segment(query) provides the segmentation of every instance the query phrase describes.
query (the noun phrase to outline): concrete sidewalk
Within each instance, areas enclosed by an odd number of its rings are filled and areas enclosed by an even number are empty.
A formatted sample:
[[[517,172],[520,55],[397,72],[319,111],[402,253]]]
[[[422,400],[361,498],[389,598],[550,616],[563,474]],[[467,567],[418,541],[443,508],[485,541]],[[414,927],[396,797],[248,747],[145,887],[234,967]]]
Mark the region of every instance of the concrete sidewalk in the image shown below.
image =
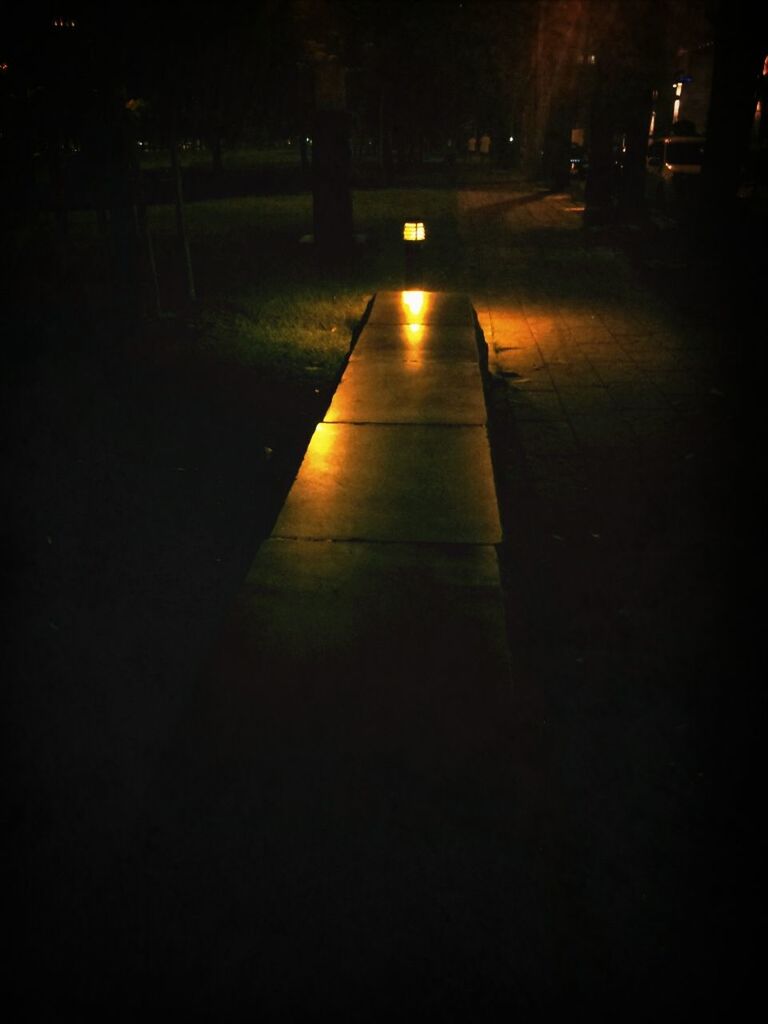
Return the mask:
[[[503,833],[513,820],[492,824],[507,779],[503,769],[512,686],[505,612],[496,551],[502,539],[490,452],[475,322],[468,297],[454,293],[379,293],[323,421],[318,424],[270,538],[263,544],[222,632],[195,714],[184,724],[156,798],[160,808],[151,933],[162,939],[149,958],[159,968],[158,996],[172,1004],[182,990],[210,1000],[213,1020],[239,1019],[243,1008],[311,1020],[313,1006],[353,1019],[355,1012],[369,1014],[372,991],[392,1016],[411,987],[420,1005],[450,998],[468,1006],[477,998],[475,982],[464,992],[460,980],[477,947],[473,916],[480,910],[497,917],[496,894],[503,883],[503,848],[483,834],[488,827]],[[224,935],[226,950],[211,951],[210,935]],[[173,792],[186,794],[172,815]],[[448,961],[454,981],[443,978]]]
[[[379,293],[325,416],[318,424],[270,538],[261,547],[225,627],[212,677],[213,715],[233,713],[232,725],[249,745],[247,709],[221,700],[232,691],[259,719],[276,692],[294,695],[275,731],[292,730],[298,718],[326,744],[354,749],[372,741],[428,773],[430,759],[475,742],[494,722],[493,703],[508,700],[511,683],[506,625],[496,550],[502,539],[488,437],[477,339],[472,309],[466,296],[423,292]]]

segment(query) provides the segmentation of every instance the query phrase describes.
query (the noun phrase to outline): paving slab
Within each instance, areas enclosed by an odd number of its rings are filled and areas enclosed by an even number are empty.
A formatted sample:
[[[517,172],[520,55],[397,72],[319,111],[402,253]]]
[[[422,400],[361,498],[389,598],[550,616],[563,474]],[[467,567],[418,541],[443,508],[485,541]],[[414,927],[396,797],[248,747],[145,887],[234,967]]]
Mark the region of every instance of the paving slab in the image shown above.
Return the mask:
[[[598,383],[593,385],[577,386],[558,386],[557,392],[562,405],[568,415],[581,415],[592,414],[605,416],[615,411],[615,406],[613,402],[609,388]]]
[[[486,422],[486,409],[478,363],[462,360],[444,360],[433,357],[425,358],[417,352],[381,358],[372,356],[349,364],[335,393],[330,407],[324,418],[324,422],[473,424],[483,426]]]
[[[564,413],[563,407],[557,392],[527,390],[524,385],[516,387],[512,386],[508,388],[508,403],[514,414],[516,421],[545,422],[558,421],[563,419]]]
[[[374,357],[392,356],[402,358],[419,357],[424,359],[437,358],[444,360],[463,360],[476,364],[478,360],[478,349],[475,329],[471,326],[410,324],[385,324],[369,322],[362,332],[350,356],[350,363]]]
[[[408,291],[386,291],[377,293],[368,321],[371,325],[384,324],[390,325],[415,324],[474,327],[474,314],[468,296],[458,293],[447,293],[410,290]]]
[[[623,410],[663,410],[669,407],[669,400],[660,390],[651,383],[643,380],[638,380],[634,382],[618,382],[611,384],[610,391],[611,399],[617,407]]]
[[[348,985],[361,976],[363,1017],[383,961],[388,975],[399,978],[422,960],[435,935],[463,953],[480,912],[485,923],[508,877],[506,854],[485,851],[489,835],[495,844],[509,821],[493,812],[509,749],[510,670],[495,548],[487,546],[371,544],[276,540],[266,541],[222,629],[204,691],[198,695],[178,751],[165,765],[163,813],[153,820],[150,879],[161,879],[149,901],[152,935],[176,932],[169,953],[162,941],[156,955],[157,966],[190,989],[190,977],[207,982],[213,963],[215,988],[205,1005],[227,1006],[233,992],[260,1012],[266,993],[276,990],[274,1019],[285,1015],[286,993],[297,990],[306,1006],[329,1005],[322,986],[342,994],[336,1017],[347,1019]]]
[[[492,728],[488,710],[509,692],[509,660],[496,552],[492,546],[426,545],[298,541],[273,538],[265,542],[229,616],[218,660],[216,705],[228,750],[239,735],[246,746],[254,729],[283,737],[302,746],[317,743],[326,749],[386,749],[420,759],[443,742],[454,749],[476,741],[482,718]]]
[[[500,544],[501,531],[486,427],[466,426],[320,423],[314,432],[298,474],[273,531],[273,537],[359,539],[384,541]]]
[[[633,431],[628,421],[618,412],[601,415],[596,411],[589,411],[582,414],[571,414],[569,420],[580,447],[586,451],[617,450],[622,449],[629,444],[633,435]]]

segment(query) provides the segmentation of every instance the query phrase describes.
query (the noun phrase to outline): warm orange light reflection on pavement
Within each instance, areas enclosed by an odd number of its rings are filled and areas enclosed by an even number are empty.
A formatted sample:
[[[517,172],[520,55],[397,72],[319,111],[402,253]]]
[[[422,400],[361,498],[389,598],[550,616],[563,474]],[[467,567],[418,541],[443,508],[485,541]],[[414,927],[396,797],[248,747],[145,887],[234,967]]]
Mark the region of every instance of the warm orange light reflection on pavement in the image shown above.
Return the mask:
[[[337,432],[333,429],[333,425],[320,422],[316,427],[305,456],[306,470],[310,464],[313,471],[324,472],[331,463],[334,452],[335,443],[338,439]]]
[[[416,323],[407,324],[406,333],[406,340],[408,347],[408,357],[405,365],[410,369],[420,369],[423,365],[423,355],[424,325]]]
[[[402,302],[408,313],[408,323],[420,323],[422,314],[425,312],[426,300],[426,295],[424,291],[402,291]]]

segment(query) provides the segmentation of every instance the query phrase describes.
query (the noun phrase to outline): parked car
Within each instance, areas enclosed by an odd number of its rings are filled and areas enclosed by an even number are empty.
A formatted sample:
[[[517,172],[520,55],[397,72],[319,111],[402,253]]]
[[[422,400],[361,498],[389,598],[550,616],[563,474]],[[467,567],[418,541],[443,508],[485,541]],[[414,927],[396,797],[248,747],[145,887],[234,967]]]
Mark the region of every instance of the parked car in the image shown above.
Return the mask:
[[[675,213],[681,213],[690,208],[695,201],[698,187],[705,144],[703,136],[667,136],[650,142],[646,163],[647,175],[647,197],[650,204],[660,210]]]

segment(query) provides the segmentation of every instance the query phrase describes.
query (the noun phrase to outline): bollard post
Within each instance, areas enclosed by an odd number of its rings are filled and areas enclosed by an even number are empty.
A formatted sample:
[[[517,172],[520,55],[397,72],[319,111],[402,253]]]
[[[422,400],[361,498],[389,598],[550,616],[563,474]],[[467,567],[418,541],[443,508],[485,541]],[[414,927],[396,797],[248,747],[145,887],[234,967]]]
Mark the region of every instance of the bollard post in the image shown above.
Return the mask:
[[[404,223],[403,230],[404,258],[404,282],[406,287],[423,285],[423,262],[422,253],[426,238],[426,232],[424,223],[417,220],[409,220]]]

